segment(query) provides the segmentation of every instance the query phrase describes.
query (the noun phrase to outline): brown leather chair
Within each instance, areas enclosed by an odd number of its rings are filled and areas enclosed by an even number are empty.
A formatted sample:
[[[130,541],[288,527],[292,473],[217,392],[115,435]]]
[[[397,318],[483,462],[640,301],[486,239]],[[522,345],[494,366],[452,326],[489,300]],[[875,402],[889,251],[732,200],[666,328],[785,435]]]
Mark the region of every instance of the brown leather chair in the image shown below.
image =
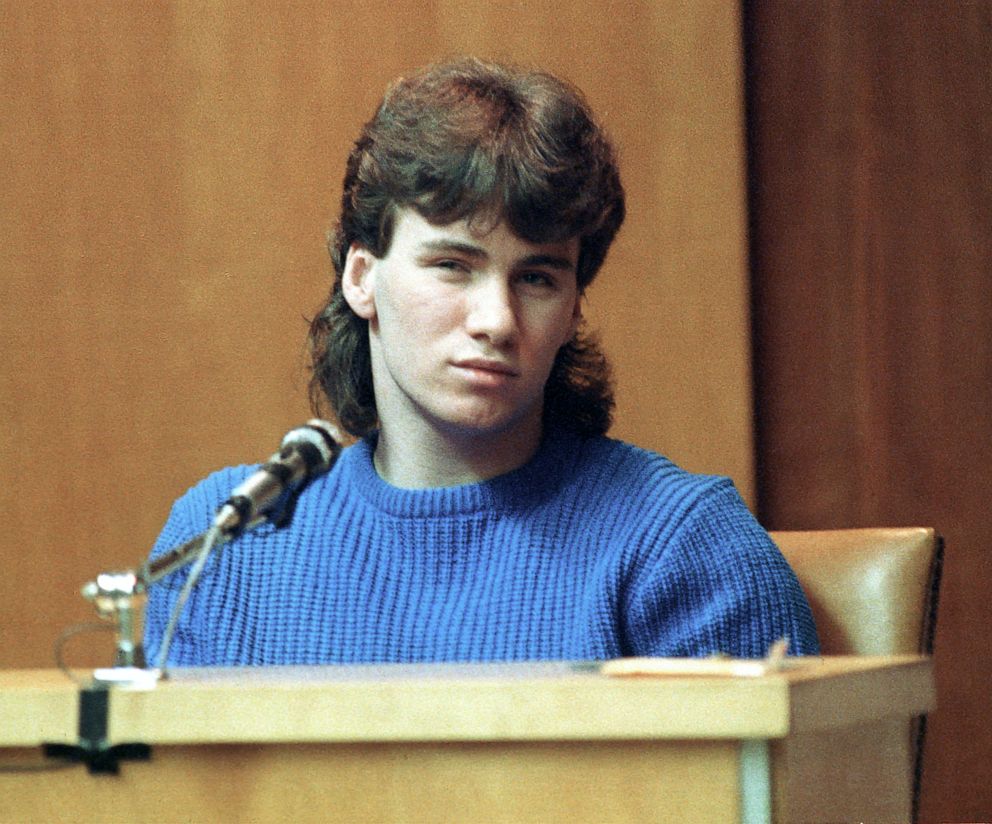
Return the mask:
[[[771,535],[794,570],[810,601],[824,655],[869,655],[932,654],[942,560],[942,541],[932,528],[873,528],[815,531],[775,532]],[[926,718],[921,717],[911,731],[914,758],[913,820],[917,818]]]
[[[931,653],[936,612],[942,543],[934,530],[925,528],[871,528],[798,532],[773,532],[772,536],[799,578],[814,612],[823,655],[889,655]]]

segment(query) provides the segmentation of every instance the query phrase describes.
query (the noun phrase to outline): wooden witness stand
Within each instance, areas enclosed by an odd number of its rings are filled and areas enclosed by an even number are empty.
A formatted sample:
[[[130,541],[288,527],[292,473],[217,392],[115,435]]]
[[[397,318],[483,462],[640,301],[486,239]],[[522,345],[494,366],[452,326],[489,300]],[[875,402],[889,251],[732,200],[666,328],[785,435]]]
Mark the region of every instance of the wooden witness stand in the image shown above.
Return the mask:
[[[0,821],[131,821],[564,822],[910,820],[911,786],[909,719],[933,708],[934,694],[930,660],[923,658],[803,658],[784,671],[754,676],[667,674],[611,678],[594,666],[559,663],[180,670],[148,692],[112,687],[106,708],[108,743],[139,742],[151,746],[151,761],[120,761],[118,775],[91,775],[83,765],[36,772],[12,772],[12,766],[39,763],[43,743],[79,743],[79,687],[58,671],[0,671]]]

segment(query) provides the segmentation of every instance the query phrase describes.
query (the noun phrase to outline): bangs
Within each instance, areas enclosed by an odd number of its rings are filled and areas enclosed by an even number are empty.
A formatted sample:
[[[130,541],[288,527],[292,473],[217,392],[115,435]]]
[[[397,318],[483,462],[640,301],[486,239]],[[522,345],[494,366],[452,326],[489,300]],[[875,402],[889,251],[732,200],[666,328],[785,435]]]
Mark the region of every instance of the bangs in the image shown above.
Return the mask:
[[[439,226],[466,219],[472,230],[484,233],[504,221],[518,237],[533,243],[555,242],[588,235],[596,231],[602,221],[602,206],[588,188],[588,169],[549,164],[545,159],[549,153],[531,146],[519,146],[519,135],[509,131],[504,135],[470,144],[455,153],[446,145],[442,164],[422,164],[417,181],[410,181],[412,191],[394,193],[394,202],[399,206],[410,206],[431,223]]]

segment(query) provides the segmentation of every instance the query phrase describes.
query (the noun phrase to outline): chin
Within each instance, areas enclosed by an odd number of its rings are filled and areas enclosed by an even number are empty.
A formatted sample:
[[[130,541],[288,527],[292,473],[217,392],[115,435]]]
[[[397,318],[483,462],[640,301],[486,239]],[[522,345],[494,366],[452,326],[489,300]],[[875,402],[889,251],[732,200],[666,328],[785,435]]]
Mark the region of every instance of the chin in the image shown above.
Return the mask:
[[[455,414],[448,414],[441,418],[442,426],[463,436],[489,437],[500,436],[526,426],[531,416],[530,412],[522,412],[518,409],[506,409],[496,410],[491,408],[484,409],[464,409]]]

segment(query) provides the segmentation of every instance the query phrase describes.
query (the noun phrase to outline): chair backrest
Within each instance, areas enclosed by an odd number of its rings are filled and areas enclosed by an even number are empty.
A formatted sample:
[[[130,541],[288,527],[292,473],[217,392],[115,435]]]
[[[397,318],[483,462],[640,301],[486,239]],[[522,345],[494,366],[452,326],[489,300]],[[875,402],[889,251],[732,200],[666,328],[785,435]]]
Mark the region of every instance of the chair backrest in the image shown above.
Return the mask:
[[[931,653],[942,558],[942,541],[932,528],[870,528],[814,531],[772,532],[772,537],[796,573],[810,603],[816,622],[823,655],[885,655]]]
[[[942,539],[930,528],[871,528],[838,530],[775,532],[770,534],[794,570],[808,598],[817,625],[822,655],[888,655],[932,653],[943,552]],[[909,724],[912,785],[912,821],[917,822],[924,757],[926,718],[922,716]]]

